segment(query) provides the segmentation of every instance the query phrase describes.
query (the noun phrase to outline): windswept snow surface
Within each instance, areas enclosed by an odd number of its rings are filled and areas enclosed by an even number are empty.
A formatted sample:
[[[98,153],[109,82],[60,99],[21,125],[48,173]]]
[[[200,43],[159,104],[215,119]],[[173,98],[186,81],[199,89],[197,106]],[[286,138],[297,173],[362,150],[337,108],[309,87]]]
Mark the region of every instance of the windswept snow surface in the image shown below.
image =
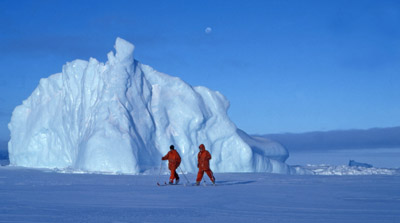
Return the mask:
[[[217,186],[189,186],[177,185],[160,187],[156,185],[157,180],[164,182],[168,179],[168,175],[114,175],[92,174],[65,174],[13,167],[0,167],[0,222],[39,222],[43,223],[82,222],[113,222],[117,223],[128,222],[205,222],[210,223],[219,222],[302,223],[400,223],[400,176],[371,175],[367,176],[337,176],[291,175],[260,173],[226,173],[216,174]],[[193,182],[196,175],[189,174],[185,176]],[[182,175],[181,182],[184,183],[185,179]]]
[[[258,147],[250,146],[238,135],[236,126],[232,123],[227,115],[229,102],[222,94],[203,87],[193,87],[178,78],[161,73],[133,59],[134,45],[118,37],[115,44],[116,53],[110,52],[106,63],[101,63],[92,58],[88,61],[76,60],[65,65],[62,72],[40,80],[40,84],[23,104],[15,108],[9,127],[11,134],[11,139],[8,144],[10,163],[15,166],[55,168],[65,168],[78,170],[136,174],[160,166],[160,157],[168,152],[170,144],[174,144],[182,157],[182,168],[189,172],[197,172],[196,157],[199,144],[204,144],[212,155],[211,169],[216,172],[254,172],[295,173],[296,169],[291,168],[284,163],[288,155],[286,149],[276,143],[270,143],[271,147],[266,146]]]

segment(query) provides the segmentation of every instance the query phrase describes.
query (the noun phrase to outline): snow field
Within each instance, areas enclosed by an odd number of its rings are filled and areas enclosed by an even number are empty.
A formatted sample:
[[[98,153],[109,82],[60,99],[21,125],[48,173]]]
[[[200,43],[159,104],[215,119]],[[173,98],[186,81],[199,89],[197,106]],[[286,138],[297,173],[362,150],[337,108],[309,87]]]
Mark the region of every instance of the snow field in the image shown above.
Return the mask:
[[[186,186],[181,185],[160,187],[156,185],[158,175],[111,175],[89,174],[65,174],[53,172],[12,167],[0,167],[0,191],[1,195],[0,222],[142,222],[265,222],[306,223],[313,222],[336,223],[395,223],[400,222],[400,176],[326,176],[304,175],[284,175],[261,173],[230,173],[216,174],[217,186]],[[196,177],[193,173],[186,176],[193,182]],[[162,175],[162,180],[167,181],[169,175]],[[185,179],[181,176],[183,184]]]

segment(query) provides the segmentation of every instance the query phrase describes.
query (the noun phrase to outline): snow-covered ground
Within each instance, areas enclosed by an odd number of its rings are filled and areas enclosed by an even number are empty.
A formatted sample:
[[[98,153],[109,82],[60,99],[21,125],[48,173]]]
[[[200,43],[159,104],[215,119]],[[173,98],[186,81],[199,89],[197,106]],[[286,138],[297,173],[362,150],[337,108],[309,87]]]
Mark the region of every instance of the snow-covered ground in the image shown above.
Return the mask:
[[[216,174],[217,186],[156,186],[157,181],[165,182],[169,176],[163,175],[159,178],[158,174],[148,175],[111,175],[89,174],[71,174],[42,170],[27,169],[7,166],[2,166],[0,170],[0,222],[139,222],[268,222],[301,223],[320,222],[329,223],[358,222],[395,223],[400,222],[400,176],[371,175],[367,176],[329,176],[307,175],[284,175],[261,173],[232,173]],[[188,173],[187,177],[192,183],[196,176]],[[182,184],[186,181],[182,176]]]

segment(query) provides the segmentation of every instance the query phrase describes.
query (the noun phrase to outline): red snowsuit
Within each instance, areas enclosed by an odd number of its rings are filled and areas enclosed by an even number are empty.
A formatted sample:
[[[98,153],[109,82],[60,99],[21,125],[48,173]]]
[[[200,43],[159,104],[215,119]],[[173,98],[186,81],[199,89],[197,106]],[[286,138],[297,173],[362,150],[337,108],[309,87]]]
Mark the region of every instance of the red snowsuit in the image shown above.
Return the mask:
[[[206,150],[205,151],[205,147],[202,143],[199,147],[200,151],[198,154],[198,165],[199,171],[197,177],[196,182],[200,182],[202,180],[204,173],[205,171],[213,183],[215,180],[213,173],[209,167],[209,160],[212,158],[210,153]]]
[[[169,165],[168,166],[171,172],[170,181],[172,183],[174,179],[175,179],[179,180],[179,176],[176,171],[176,170],[179,166],[181,162],[181,158],[179,154],[176,150],[172,149],[163,157],[162,156],[162,160],[167,160],[169,161]]]

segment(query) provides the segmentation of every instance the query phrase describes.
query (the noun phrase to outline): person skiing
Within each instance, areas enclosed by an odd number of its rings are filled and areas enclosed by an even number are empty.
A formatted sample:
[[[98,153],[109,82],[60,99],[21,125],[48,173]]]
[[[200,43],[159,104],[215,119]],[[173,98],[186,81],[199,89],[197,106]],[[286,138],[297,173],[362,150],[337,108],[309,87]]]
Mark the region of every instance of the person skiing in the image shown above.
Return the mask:
[[[205,171],[214,185],[215,183],[215,176],[214,178],[213,173],[211,170],[209,166],[209,160],[212,158],[210,153],[206,150],[204,144],[201,144],[199,147],[200,150],[198,154],[198,162],[197,167],[198,165],[199,170],[196,181],[196,185],[199,185],[201,180],[202,180],[204,173]]]
[[[169,162],[168,166],[171,172],[170,178],[169,180],[169,184],[173,184],[174,179],[176,179],[175,184],[178,184],[179,180],[179,176],[176,171],[176,170],[179,166],[181,162],[181,158],[178,152],[174,149],[174,145],[172,145],[170,146],[170,150],[163,158],[162,156],[162,160],[168,160]]]

